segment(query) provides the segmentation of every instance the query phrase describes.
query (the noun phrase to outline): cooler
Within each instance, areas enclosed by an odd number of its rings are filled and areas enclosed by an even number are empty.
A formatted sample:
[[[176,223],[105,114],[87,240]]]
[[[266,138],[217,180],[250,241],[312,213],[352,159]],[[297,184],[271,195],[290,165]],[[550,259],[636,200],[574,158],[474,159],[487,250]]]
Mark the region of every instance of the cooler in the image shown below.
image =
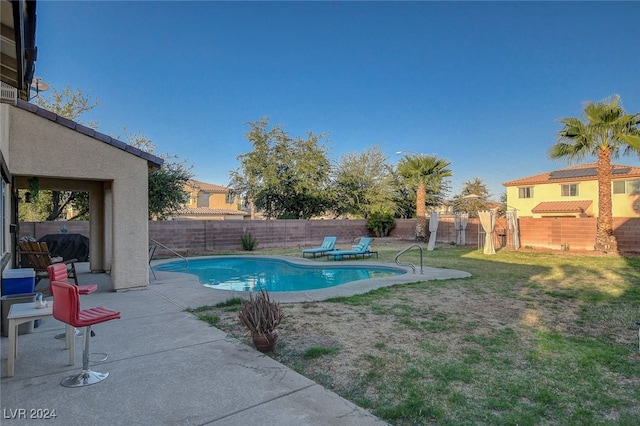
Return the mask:
[[[2,279],[2,286],[1,290],[2,296],[17,294],[33,293],[35,289],[35,271],[31,268],[24,268],[20,269],[7,269],[3,272]]]

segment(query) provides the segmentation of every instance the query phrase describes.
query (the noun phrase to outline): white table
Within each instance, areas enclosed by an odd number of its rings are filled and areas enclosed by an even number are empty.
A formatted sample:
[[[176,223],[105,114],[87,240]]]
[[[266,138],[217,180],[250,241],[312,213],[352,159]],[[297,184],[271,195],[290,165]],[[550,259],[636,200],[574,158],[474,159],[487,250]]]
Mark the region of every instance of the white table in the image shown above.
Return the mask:
[[[12,377],[14,374],[14,365],[17,354],[17,346],[18,328],[21,324],[43,318],[53,317],[53,300],[48,300],[48,307],[44,308],[36,309],[34,302],[12,304],[7,319],[9,322],[9,331],[8,336],[9,344],[7,369],[7,377]],[[74,365],[75,353],[75,341],[74,343],[75,332],[74,327],[66,324],[66,346],[69,350],[69,365]]]

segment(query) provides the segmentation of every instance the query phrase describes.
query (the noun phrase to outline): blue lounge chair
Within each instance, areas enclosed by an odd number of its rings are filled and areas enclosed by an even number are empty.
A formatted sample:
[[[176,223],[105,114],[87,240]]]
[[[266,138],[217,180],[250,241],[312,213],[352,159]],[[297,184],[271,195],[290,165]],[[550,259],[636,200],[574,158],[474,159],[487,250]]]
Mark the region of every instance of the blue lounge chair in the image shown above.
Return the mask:
[[[337,237],[325,237],[321,246],[322,247],[306,249],[302,251],[304,257],[308,254],[314,257],[324,255],[328,252],[334,250],[337,239]]]
[[[335,250],[327,253],[328,257],[334,260],[341,260],[345,257],[354,256],[352,257],[363,256],[361,257],[369,256],[374,253],[377,255],[377,252],[370,251],[369,246],[373,238],[367,237],[362,237],[357,245],[352,247],[352,249],[348,250]]]

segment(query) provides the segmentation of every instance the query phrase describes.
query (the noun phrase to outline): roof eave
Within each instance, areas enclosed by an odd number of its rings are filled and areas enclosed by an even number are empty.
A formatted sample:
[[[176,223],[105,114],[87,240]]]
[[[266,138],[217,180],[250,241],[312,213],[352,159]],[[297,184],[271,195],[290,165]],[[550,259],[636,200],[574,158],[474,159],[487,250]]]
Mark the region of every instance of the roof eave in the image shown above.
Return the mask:
[[[54,122],[69,129],[80,133],[98,141],[102,142],[141,158],[147,161],[148,168],[150,172],[160,169],[164,162],[164,159],[127,144],[112,137],[88,127],[82,125],[72,120],[67,119],[36,105],[20,99],[17,101],[15,106],[21,109],[32,113],[36,115]]]

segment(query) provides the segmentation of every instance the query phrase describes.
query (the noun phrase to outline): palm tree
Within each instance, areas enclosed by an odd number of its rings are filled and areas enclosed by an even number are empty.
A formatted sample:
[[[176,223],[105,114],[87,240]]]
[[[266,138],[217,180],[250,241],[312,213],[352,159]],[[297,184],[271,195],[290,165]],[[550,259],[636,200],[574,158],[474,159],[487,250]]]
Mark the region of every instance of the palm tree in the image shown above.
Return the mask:
[[[416,212],[417,220],[420,230],[419,234],[424,237],[426,228],[426,212],[427,188],[430,188],[434,193],[442,191],[447,186],[443,184],[444,178],[452,176],[452,171],[447,168],[450,164],[448,160],[439,159],[434,155],[428,155],[421,154],[411,156],[407,155],[400,160],[398,166],[398,174],[408,182],[412,186],[416,188]]]
[[[613,234],[611,185],[612,177],[612,166],[611,159],[632,153],[640,155],[640,113],[627,114],[620,104],[620,99],[618,95],[614,95],[610,99],[600,102],[587,102],[584,109],[586,121],[573,117],[564,118],[559,121],[564,125],[558,134],[558,141],[549,149],[549,156],[554,159],[561,158],[578,161],[590,156],[597,157],[596,170],[598,185],[598,211],[595,250],[600,251],[617,250],[617,243]]]

